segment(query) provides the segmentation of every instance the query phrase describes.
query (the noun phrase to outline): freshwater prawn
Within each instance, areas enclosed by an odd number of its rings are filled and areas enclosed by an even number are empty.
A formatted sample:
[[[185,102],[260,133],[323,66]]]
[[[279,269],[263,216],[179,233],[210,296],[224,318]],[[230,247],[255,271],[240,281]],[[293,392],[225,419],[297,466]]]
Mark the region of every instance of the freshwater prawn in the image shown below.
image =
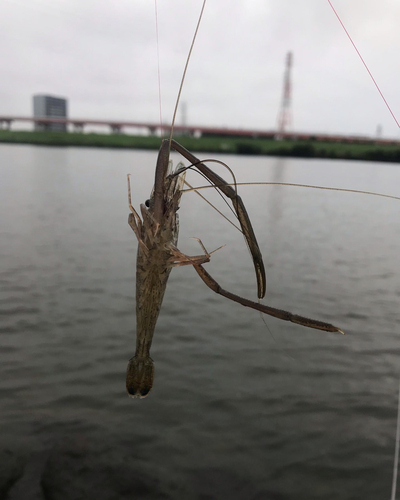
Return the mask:
[[[222,289],[203,267],[210,259],[211,253],[207,252],[200,241],[204,254],[195,256],[187,256],[177,249],[178,229],[178,218],[177,213],[185,180],[185,167],[179,165],[173,174],[170,166],[169,155],[172,147],[190,162],[190,168],[197,168],[211,182],[212,186],[218,189],[231,200],[253,259],[257,281],[258,297],[263,298],[265,291],[265,272],[261,253],[246,210],[241,199],[237,194],[237,182],[230,185],[182,146],[172,139],[162,142],[157,162],[154,189],[148,204],[140,207],[142,220],[132,205],[129,192],[129,203],[131,211],[129,223],[138,238],[137,271],[137,333],[136,354],[129,362],[127,373],[127,389],[130,396],[145,397],[152,388],[154,376],[154,365],[150,355],[150,348],[167,281],[172,268],[176,266],[192,265],[203,281],[214,291],[245,306],[251,307],[264,313],[308,327],[343,333],[340,329],[332,325],[312,320],[253,302]],[[400,405],[398,413],[395,458],[393,472],[392,500],[395,498],[400,436]],[[355,192],[361,191],[348,189],[338,189],[342,191]],[[395,195],[387,198],[399,199]]]
[[[136,301],[137,335],[135,355],[129,360],[126,378],[126,386],[128,394],[133,397],[145,397],[152,389],[154,378],[154,363],[150,356],[150,350],[169,275],[173,267],[191,265],[206,285],[215,292],[244,306],[249,307],[276,318],[323,331],[344,333],[341,329],[331,324],[297,315],[243,298],[222,288],[204,268],[203,264],[209,262],[211,256],[200,241],[204,254],[193,256],[184,255],[177,247],[179,225],[177,212],[179,208],[187,168],[195,168],[217,189],[226,197],[230,199],[242,233],[252,256],[257,282],[258,299],[264,298],[266,287],[265,270],[261,252],[252,225],[244,204],[238,193],[235,182],[233,187],[205,164],[206,160],[200,160],[172,138],[173,126],[187,67],[200,23],[206,0],[204,0],[201,12],[186,63],[172,121],[170,138],[162,141],[156,164],[154,187],[147,203],[139,205],[142,219],[131,203],[131,192],[128,178],[129,207],[131,211],[128,221],[138,240],[136,286]],[[181,163],[173,173],[169,157],[172,148],[191,163],[186,169]]]

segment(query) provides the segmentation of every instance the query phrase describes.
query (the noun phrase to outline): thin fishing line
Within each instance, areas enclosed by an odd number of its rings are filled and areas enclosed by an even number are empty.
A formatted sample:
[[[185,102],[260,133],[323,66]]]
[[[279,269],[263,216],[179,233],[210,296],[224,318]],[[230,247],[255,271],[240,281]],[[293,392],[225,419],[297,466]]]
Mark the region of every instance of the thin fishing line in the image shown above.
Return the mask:
[[[400,129],[400,125],[387,101],[386,100],[381,90],[363,58],[352,38],[346,28],[344,24],[336,11],[331,2],[331,0],[327,0],[337,18],[346,34],[357,53],[373,82],[385,104],[393,118],[399,129]]]
[[[291,360],[296,361],[296,359],[289,354],[286,349],[282,347],[276,339],[272,332],[272,331],[267,323],[265,318],[261,311],[259,311],[260,316],[270,335],[274,341],[279,347],[285,355],[291,359]],[[262,304],[261,300],[259,298],[257,303]]]
[[[155,13],[156,35],[157,56],[158,76],[158,83],[159,105],[160,118],[161,134],[161,138],[163,138],[163,130],[164,132],[163,123],[162,111],[161,88],[161,76],[160,65],[159,44],[159,40],[158,19],[158,15],[157,0],[155,0]]]
[[[400,436],[400,378],[399,381],[398,403],[397,416],[396,436],[395,443],[395,451],[393,471],[393,476],[391,496],[391,500],[395,500],[396,496],[397,479],[398,473],[399,450]]]
[[[400,130],[400,125],[390,106],[386,100],[380,88],[372,74],[353,40],[331,2],[331,0],[327,0],[334,13],[337,18],[350,41],[363,64],[373,82],[397,126]],[[398,403],[395,447],[395,451],[393,471],[393,475],[391,496],[391,500],[395,500],[397,483],[400,440],[400,378],[399,380]],[[395,199],[399,199],[398,197],[361,191],[361,193],[367,194]],[[344,190],[342,191],[355,192],[351,190]]]
[[[183,74],[180,85],[177,99],[175,107],[172,121],[169,142],[169,146],[171,150],[171,145],[175,121],[178,107],[183,86],[188,66],[190,60],[193,47],[195,42],[202,17],[206,2],[206,0],[204,0],[196,28],[190,48],[188,56],[185,65]]]

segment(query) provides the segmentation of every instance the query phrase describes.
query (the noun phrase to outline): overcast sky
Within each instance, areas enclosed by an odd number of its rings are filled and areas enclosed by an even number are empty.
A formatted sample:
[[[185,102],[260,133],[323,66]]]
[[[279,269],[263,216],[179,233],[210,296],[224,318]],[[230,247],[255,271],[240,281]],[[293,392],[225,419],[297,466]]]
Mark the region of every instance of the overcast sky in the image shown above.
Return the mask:
[[[384,136],[400,138],[400,133],[377,91],[326,0],[208,0],[181,97],[187,104],[188,124],[267,129],[275,128],[281,100],[285,55],[290,50],[294,53],[292,99],[293,129],[297,131],[375,135],[379,123],[382,127]],[[37,92],[68,97],[70,117],[148,121],[159,123],[156,29],[154,0],[2,0],[0,4],[0,114],[25,115],[32,113],[31,96]],[[395,114],[400,118],[400,0],[332,0]],[[203,0],[158,0],[158,27],[163,121],[170,122],[184,64]]]

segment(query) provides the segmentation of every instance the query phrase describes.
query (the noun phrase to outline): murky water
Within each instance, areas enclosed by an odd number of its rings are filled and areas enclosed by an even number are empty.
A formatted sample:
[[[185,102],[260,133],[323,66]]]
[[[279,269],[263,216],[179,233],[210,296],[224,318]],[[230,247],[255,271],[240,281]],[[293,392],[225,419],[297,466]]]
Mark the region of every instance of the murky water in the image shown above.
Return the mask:
[[[69,498],[81,498],[73,489],[83,482],[89,499],[91,484],[104,480],[70,466],[84,456],[87,469],[96,453],[114,475],[121,469],[118,485],[135,476],[143,498],[236,499],[372,499],[389,497],[394,447],[400,344],[400,291],[399,268],[400,241],[399,202],[360,195],[274,186],[240,187],[258,238],[267,268],[267,304],[339,325],[348,335],[328,334],[267,318],[268,329],[258,314],[211,293],[190,267],[176,268],[171,274],[152,349],[156,370],[155,387],[147,399],[134,401],[125,395],[125,369],[135,345],[135,258],[137,242],[128,224],[126,173],[131,173],[134,206],[147,200],[153,180],[156,153],[0,145],[0,187],[0,399],[1,445],[21,458],[26,468],[38,454],[54,450],[46,470],[63,454],[65,440],[69,443],[70,477]],[[242,157],[224,157],[241,181],[299,182],[378,191],[400,196],[400,168],[393,164]],[[182,198],[180,248],[187,253],[201,253],[192,236],[200,237],[208,251],[226,243],[206,268],[226,288],[251,299],[257,296],[252,264],[242,237],[193,193]]]

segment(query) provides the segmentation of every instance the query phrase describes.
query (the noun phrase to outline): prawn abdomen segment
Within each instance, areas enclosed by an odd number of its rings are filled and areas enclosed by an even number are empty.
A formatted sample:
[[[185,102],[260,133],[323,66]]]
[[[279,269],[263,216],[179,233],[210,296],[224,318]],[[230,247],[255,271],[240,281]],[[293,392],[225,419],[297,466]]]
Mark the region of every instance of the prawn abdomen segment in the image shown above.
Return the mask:
[[[151,390],[154,378],[154,366],[153,361],[150,357],[150,350],[169,275],[171,270],[166,261],[169,257],[168,251],[157,251],[153,247],[146,253],[139,245],[137,257],[136,298],[136,322],[137,326],[136,339],[136,349],[135,356],[129,360],[126,377],[126,388],[129,395],[133,397],[145,397]]]
[[[157,251],[153,248],[146,254],[139,246],[137,257],[136,295],[137,336],[136,354],[141,356],[149,353],[151,343],[164,295],[171,268],[168,264],[170,256],[166,250]]]
[[[130,396],[145,397],[152,388],[154,376],[154,365],[150,355],[150,350],[169,275],[172,269],[171,260],[174,256],[172,250],[175,246],[178,238],[179,224],[177,212],[181,195],[181,189],[183,182],[183,175],[178,175],[165,178],[162,208],[157,219],[153,211],[154,204],[151,199],[148,210],[144,204],[140,206],[142,220],[140,225],[134,213],[130,215],[129,222],[137,237],[139,242],[137,254],[136,288],[136,320],[137,324],[135,356],[129,361],[126,378],[126,388]],[[169,172],[164,171],[164,176]]]

